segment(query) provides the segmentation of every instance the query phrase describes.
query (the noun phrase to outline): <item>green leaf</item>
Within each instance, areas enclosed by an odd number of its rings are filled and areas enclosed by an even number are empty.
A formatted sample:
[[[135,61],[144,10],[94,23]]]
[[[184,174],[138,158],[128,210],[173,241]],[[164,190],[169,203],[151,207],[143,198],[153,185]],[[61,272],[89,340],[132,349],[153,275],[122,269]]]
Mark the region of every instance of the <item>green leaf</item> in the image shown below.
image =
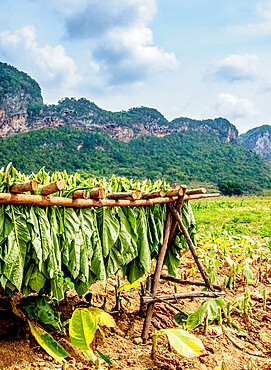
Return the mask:
[[[77,309],[74,311],[70,321],[69,328],[69,335],[73,345],[82,350],[86,355],[88,357],[94,362],[95,362],[97,358],[89,346],[92,344],[97,328],[97,324],[92,314],[88,309],[85,308],[81,310]]]
[[[188,330],[192,330],[196,327],[202,323],[203,323],[206,312],[208,312],[208,320],[211,322],[216,319],[218,318],[219,313],[219,309],[223,307],[224,303],[224,297],[218,297],[220,298],[211,299],[203,303],[198,310],[196,310],[193,314],[188,317],[187,322],[187,328]]]
[[[50,304],[48,303],[49,299],[48,297],[40,296],[30,296],[23,299],[21,303],[22,305],[23,311],[25,311],[28,317],[39,323],[44,325],[48,325],[52,326],[56,330],[60,330],[59,321],[55,314],[55,313]]]
[[[247,283],[251,285],[252,283],[253,285],[253,272],[247,261],[248,260],[245,260],[244,265],[243,271],[245,278],[246,276]]]
[[[64,363],[65,361],[65,357],[70,357],[69,353],[56,341],[54,339],[52,336],[40,327],[29,320],[28,319],[28,324],[29,324],[32,335],[34,336],[40,346],[51,356],[57,361],[60,363]]]
[[[113,366],[112,362],[109,360],[108,356],[103,354],[96,348],[95,349],[98,354],[109,366]]]
[[[120,226],[118,221],[114,214],[114,211],[112,207],[101,207],[97,209],[97,220],[100,237],[102,245],[103,254],[104,258],[108,256],[110,250],[118,239]]]
[[[138,212],[138,216],[136,225],[137,227],[137,232],[138,238],[137,243],[139,259],[142,266],[144,270],[144,273],[150,271],[151,265],[151,255],[147,236],[148,230],[147,226],[147,222],[145,214],[144,209],[143,207],[139,207],[137,210]]]
[[[154,335],[162,334],[166,334],[170,343],[178,353],[185,357],[191,358],[198,357],[204,353],[205,349],[203,344],[200,339],[199,339],[193,335],[186,331],[181,329],[177,329],[164,329],[159,331]]]
[[[173,316],[173,318],[179,325],[183,325],[183,323],[186,323],[188,317],[189,316],[184,313],[180,312],[179,312]]]

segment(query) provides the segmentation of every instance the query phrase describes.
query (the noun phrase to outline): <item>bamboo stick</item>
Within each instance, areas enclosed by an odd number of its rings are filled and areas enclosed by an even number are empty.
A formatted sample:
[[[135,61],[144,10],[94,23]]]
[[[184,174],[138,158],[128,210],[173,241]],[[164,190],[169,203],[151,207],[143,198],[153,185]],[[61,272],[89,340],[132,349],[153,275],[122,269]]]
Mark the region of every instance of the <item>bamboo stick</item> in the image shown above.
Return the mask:
[[[205,282],[194,281],[190,280],[183,280],[176,277],[164,275],[162,275],[159,277],[163,280],[171,281],[174,282],[178,283],[182,285],[187,285],[202,286],[206,286]],[[212,284],[215,289],[222,291],[222,287],[219,285]]]
[[[143,193],[142,195],[142,199],[149,199],[163,197],[165,194],[163,190],[157,190],[159,191],[155,191],[148,193]]]
[[[179,187],[177,188],[166,190],[166,196],[168,197],[181,196],[183,195],[183,191],[182,187]]]
[[[97,188],[93,188],[91,191],[90,189],[90,198],[95,199],[104,199],[105,197],[105,188],[101,187]]]
[[[58,180],[43,186],[41,194],[44,195],[49,195],[57,192],[60,191],[64,190],[65,186],[65,182],[64,179],[58,179]]]
[[[196,251],[192,241],[181,219],[180,215],[172,204],[169,204],[169,206],[181,229],[185,237],[187,243],[196,263],[201,274],[206,284],[206,286],[210,291],[214,291],[213,285],[212,285],[202,264]]]
[[[75,198],[88,199],[90,194],[90,192],[85,189],[77,189],[79,190],[75,190],[72,195],[74,199]]]
[[[134,190],[136,191],[120,192],[112,193],[108,193],[108,199],[121,200],[139,200],[142,198],[142,194],[140,190]]]
[[[155,296],[145,296],[143,297],[143,301],[144,303],[148,303],[148,305],[152,304],[157,301],[161,300],[172,300],[190,298],[199,297],[203,297],[216,298],[222,296],[223,296],[227,293],[223,292],[212,292],[196,291],[192,291],[194,292],[190,292],[176,293],[164,295],[160,295],[156,298]]]
[[[157,293],[159,282],[160,277],[163,266],[166,253],[168,245],[168,241],[170,233],[173,218],[171,212],[168,212],[166,224],[165,228],[164,237],[163,243],[159,251],[159,254],[157,260],[156,267],[154,275],[152,282],[151,294],[152,296],[150,297],[155,297]],[[153,302],[149,304],[148,304],[146,316],[144,323],[142,334],[142,339],[144,344],[146,343],[153,314],[154,308],[154,302]]]
[[[155,204],[159,204],[168,203],[176,201],[179,197],[168,197],[149,199],[144,199],[132,201],[128,200],[118,200],[102,199],[98,200],[94,199],[76,199],[61,197],[54,197],[23,194],[0,193],[0,204],[24,204],[28,205],[51,206],[62,206],[78,208],[89,207],[111,207],[118,206],[122,207],[133,206],[146,206]],[[214,197],[219,197],[221,194],[198,194],[189,196],[185,195],[184,200],[189,200]]]
[[[14,184],[10,189],[11,193],[21,193],[30,191],[31,192],[36,191],[38,190],[38,186],[40,183],[40,182],[35,180],[31,180],[31,181],[19,183]]]

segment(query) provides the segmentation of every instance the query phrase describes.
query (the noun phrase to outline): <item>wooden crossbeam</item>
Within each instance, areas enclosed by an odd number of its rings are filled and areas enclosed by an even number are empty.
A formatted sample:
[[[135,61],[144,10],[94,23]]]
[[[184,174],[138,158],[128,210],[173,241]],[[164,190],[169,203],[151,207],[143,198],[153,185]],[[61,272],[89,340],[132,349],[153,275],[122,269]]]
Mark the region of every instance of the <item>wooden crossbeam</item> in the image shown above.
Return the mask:
[[[130,200],[97,199],[76,199],[61,197],[57,197],[43,196],[22,194],[0,193],[0,204],[26,204],[30,205],[51,206],[62,206],[78,208],[87,207],[113,207],[142,206],[146,206],[155,204],[159,204],[168,203],[176,201],[179,197],[168,197],[149,199],[144,199],[132,201]],[[214,193],[212,194],[207,194],[185,195],[183,200],[191,200],[215,197],[219,197],[221,195],[218,193]]]

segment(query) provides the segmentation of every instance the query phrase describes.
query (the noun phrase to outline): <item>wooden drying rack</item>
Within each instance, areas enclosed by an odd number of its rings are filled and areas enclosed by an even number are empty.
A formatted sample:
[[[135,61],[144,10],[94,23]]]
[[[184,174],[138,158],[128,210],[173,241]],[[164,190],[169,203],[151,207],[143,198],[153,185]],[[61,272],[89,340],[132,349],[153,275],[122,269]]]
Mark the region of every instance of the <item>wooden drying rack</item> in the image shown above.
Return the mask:
[[[156,268],[154,274],[148,276],[144,296],[142,297],[143,302],[147,303],[147,311],[142,334],[143,343],[146,343],[153,314],[155,302],[164,302],[178,310],[177,308],[167,301],[193,297],[203,297],[214,298],[226,294],[223,292],[217,292],[214,290],[223,290],[220,286],[212,284],[199,258],[192,241],[182,221],[180,214],[184,200],[189,200],[215,197],[219,197],[220,193],[206,194],[206,190],[202,188],[198,189],[187,190],[187,186],[174,184],[174,188],[170,189],[165,192],[160,190],[149,193],[143,193],[139,190],[117,193],[109,193],[105,200],[105,189],[101,187],[90,190],[84,189],[75,190],[72,195],[72,198],[49,196],[51,194],[64,190],[65,186],[65,182],[62,178],[56,181],[43,186],[40,191],[41,195],[35,195],[40,183],[35,180],[12,185],[10,189],[10,193],[0,193],[0,204],[9,204],[74,207],[76,208],[89,207],[116,207],[139,206],[146,206],[156,204],[168,203],[170,211],[167,216],[166,224],[164,232],[164,239],[157,258]],[[203,279],[203,282],[189,281],[169,276],[161,275],[167,250],[173,238],[177,225],[179,225]],[[197,291],[164,295],[157,295],[160,278],[171,281],[184,285],[204,286],[208,288],[208,291]],[[29,191],[32,194],[21,194]]]

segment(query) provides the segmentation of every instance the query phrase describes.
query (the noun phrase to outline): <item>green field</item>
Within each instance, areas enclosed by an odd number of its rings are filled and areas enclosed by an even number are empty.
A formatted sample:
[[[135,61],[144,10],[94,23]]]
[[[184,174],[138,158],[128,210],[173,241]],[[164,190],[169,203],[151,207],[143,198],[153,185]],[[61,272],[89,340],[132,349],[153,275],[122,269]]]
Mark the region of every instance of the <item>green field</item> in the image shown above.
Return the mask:
[[[191,202],[198,228],[199,229],[205,228],[206,229],[211,228],[216,229],[220,228],[224,225],[230,227],[231,230],[236,233],[253,237],[271,237],[271,197],[221,197],[219,198],[212,198],[204,200],[192,201]]]

